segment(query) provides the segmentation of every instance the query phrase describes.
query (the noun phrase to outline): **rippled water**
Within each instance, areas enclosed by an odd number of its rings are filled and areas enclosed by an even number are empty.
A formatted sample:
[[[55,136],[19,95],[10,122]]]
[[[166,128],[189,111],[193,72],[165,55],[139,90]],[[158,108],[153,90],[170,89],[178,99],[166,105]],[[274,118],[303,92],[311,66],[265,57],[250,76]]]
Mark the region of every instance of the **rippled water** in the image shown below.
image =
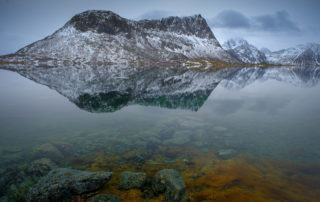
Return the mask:
[[[116,174],[124,170],[143,171],[150,175],[162,168],[174,168],[179,170],[187,185],[190,201],[210,200],[225,201],[267,200],[312,201],[319,197],[320,177],[320,124],[320,101],[319,69],[302,68],[291,72],[287,67],[268,70],[256,68],[222,70],[218,73],[202,72],[194,72],[166,69],[166,73],[155,73],[151,70],[132,72],[116,77],[112,74],[97,70],[87,77],[86,69],[77,69],[71,73],[64,70],[45,70],[19,73],[0,70],[0,167],[3,176],[9,168],[25,166],[31,161],[40,157],[49,157],[61,167],[70,167],[87,170],[113,170]],[[129,200],[143,200],[143,193],[132,195],[125,194],[111,186],[117,183],[112,181],[110,186],[101,192],[116,193]],[[51,144],[62,156],[51,154],[41,156],[38,151],[45,144]],[[151,76],[164,78],[157,84]],[[192,83],[202,84],[195,87]],[[143,79],[148,77],[150,81]]]

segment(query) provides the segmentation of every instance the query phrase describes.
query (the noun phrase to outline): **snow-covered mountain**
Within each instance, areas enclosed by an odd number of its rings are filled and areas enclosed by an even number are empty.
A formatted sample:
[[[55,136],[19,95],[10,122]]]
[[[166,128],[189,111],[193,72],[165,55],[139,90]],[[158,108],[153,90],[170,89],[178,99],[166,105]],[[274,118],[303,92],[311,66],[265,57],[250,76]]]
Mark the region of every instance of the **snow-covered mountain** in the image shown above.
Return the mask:
[[[53,34],[41,40],[27,46],[17,52],[18,55],[23,55],[49,58],[53,59],[78,61],[80,63],[107,63],[124,64],[140,62],[153,62],[182,61],[188,59],[205,57],[219,60],[231,63],[235,63],[239,62],[223,49],[213,34],[206,21],[201,15],[197,15],[189,17],[170,17],[159,20],[147,20],[135,21],[123,18],[116,14],[110,11],[103,11],[91,10],[76,15],[61,28]]]
[[[320,44],[310,43],[299,45],[289,48],[273,52],[266,48],[263,48],[260,50],[243,39],[232,39],[227,41],[223,44],[223,48],[229,52],[233,56],[239,60],[245,63],[254,64],[264,63],[275,64],[287,65],[310,66],[320,66]]]
[[[223,48],[226,50],[233,56],[239,60],[245,63],[254,64],[265,63],[266,61],[266,57],[264,53],[259,50],[254,46],[248,43],[246,40],[238,38],[239,39],[231,39],[227,41],[223,44]]]
[[[267,61],[272,64],[286,64],[293,65],[320,66],[320,44],[312,43],[306,43],[308,44],[304,44],[298,45],[293,47],[272,52],[265,52],[266,58],[267,56]]]

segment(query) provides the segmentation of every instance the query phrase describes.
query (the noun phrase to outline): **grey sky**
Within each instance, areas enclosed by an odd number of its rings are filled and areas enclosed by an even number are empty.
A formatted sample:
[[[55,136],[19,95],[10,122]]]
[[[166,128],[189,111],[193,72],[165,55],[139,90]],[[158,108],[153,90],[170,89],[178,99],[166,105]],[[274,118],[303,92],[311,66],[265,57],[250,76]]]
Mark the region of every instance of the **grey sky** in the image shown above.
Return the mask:
[[[309,42],[315,42],[320,43],[320,24],[318,21],[320,18],[320,0],[223,0],[219,1],[209,0],[144,0],[137,1],[129,0],[118,0],[114,1],[104,0],[0,0],[0,55],[5,54],[12,53],[29,44],[46,36],[51,34],[62,26],[74,15],[80,12],[91,9],[110,10],[125,18],[136,19],[146,18],[155,19],[171,15],[180,16],[185,16],[199,14],[206,18],[215,35],[221,43],[230,38],[245,38],[251,43],[259,47],[265,47],[275,50],[292,46],[297,44]]]

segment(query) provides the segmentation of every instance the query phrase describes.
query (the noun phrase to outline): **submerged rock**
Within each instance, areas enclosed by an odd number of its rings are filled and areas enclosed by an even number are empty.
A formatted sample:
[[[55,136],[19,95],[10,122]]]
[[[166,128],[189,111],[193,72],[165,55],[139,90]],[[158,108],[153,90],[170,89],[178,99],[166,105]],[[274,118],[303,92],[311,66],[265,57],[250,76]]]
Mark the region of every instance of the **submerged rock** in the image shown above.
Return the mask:
[[[95,196],[94,196],[89,199],[89,202],[120,202],[121,200],[121,198],[119,196],[111,194],[99,194]]]
[[[57,168],[57,165],[49,159],[45,158],[41,158],[43,159],[36,160],[31,163],[26,169],[25,172],[30,175],[39,177],[47,175],[52,169]]]
[[[222,159],[226,160],[236,156],[237,154],[237,152],[235,150],[231,149],[222,149],[217,152],[217,156]]]
[[[34,150],[32,155],[34,159],[44,158],[48,158],[53,160],[54,161],[58,161],[64,158],[64,156],[56,147],[51,144],[45,144],[41,145]]]
[[[112,173],[108,172],[101,171],[95,172],[82,171],[71,169],[63,168],[59,168],[51,171],[44,177],[39,180],[37,184],[32,187],[29,191],[27,195],[27,201],[37,202],[49,201],[54,201],[71,200],[73,196],[78,195],[86,194],[97,190],[101,188],[104,184],[110,180]]]
[[[147,178],[146,177],[146,173],[133,172],[127,171],[125,171],[120,174],[120,183],[118,186],[119,189],[125,189],[125,190],[137,188],[138,189],[142,187],[145,183]]]
[[[165,169],[158,172],[157,172],[152,181],[152,188],[155,193],[164,193],[165,195],[165,201],[169,202],[177,202],[186,201],[186,186],[183,179],[177,171],[173,169]]]

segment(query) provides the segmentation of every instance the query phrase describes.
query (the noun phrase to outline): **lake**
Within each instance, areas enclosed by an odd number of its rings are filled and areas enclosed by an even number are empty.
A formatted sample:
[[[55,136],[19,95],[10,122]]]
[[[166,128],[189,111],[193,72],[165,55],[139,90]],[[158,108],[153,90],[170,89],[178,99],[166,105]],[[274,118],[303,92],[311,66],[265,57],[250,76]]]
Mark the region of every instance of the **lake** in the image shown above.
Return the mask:
[[[15,178],[31,162],[40,158],[50,158],[57,166],[92,171],[113,171],[114,175],[109,185],[99,192],[119,195],[126,201],[143,201],[148,196],[140,190],[123,191],[117,189],[117,176],[123,171],[146,172],[149,178],[160,169],[173,168],[179,171],[186,184],[189,200],[197,201],[316,201],[320,196],[320,104],[320,68],[313,67],[231,68],[220,68],[210,71],[189,70],[184,68],[126,67],[100,67],[76,67],[36,68],[16,72],[0,69],[0,151],[1,197],[14,199],[17,194],[24,195],[30,184]],[[154,196],[151,201],[162,200],[161,196]]]

